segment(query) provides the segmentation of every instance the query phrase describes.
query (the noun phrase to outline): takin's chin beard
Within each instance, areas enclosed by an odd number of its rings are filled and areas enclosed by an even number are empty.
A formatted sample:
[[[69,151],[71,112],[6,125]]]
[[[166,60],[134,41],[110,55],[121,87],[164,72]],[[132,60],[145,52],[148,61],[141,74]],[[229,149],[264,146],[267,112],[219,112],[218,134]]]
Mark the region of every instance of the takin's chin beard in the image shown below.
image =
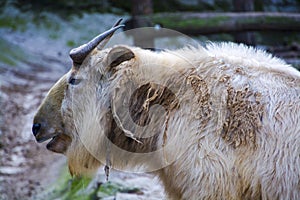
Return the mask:
[[[66,155],[68,159],[68,165],[70,173],[73,176],[83,176],[81,175],[88,176],[92,176],[94,175],[101,164],[99,160],[98,160],[92,155],[90,153],[84,146],[81,142],[72,142],[66,154]]]

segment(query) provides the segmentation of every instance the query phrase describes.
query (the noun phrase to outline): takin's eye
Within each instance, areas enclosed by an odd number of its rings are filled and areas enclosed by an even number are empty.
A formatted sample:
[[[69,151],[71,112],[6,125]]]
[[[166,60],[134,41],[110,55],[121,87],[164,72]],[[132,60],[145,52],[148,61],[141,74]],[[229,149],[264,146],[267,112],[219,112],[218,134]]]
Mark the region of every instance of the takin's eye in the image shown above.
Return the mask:
[[[81,79],[78,79],[71,77],[68,82],[70,85],[78,85],[80,83]]]

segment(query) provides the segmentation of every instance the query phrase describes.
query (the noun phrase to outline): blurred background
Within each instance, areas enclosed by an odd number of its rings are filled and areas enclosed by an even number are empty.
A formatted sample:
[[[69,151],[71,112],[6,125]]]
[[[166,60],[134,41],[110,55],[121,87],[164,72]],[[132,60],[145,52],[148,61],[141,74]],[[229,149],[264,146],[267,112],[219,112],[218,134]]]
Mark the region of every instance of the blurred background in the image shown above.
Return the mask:
[[[150,0],[83,0],[0,0],[0,126],[0,200],[13,199],[164,199],[163,189],[158,180],[148,174],[135,174],[115,171],[111,172],[110,181],[106,182],[103,169],[99,170],[96,178],[72,178],[68,173],[64,156],[47,151],[44,144],[37,144],[31,132],[33,115],[46,93],[59,77],[69,70],[71,66],[71,61],[68,55],[70,49],[89,41],[91,38],[109,28],[120,18],[124,19],[126,26],[124,30],[143,27],[167,28],[178,31],[201,43],[208,41],[230,41],[252,45],[272,53],[299,69],[300,65],[300,0]],[[151,38],[146,41],[133,35],[121,33],[118,41],[127,40],[133,45],[145,47],[154,46],[160,38]],[[174,38],[166,42],[170,46],[177,43],[178,38]]]

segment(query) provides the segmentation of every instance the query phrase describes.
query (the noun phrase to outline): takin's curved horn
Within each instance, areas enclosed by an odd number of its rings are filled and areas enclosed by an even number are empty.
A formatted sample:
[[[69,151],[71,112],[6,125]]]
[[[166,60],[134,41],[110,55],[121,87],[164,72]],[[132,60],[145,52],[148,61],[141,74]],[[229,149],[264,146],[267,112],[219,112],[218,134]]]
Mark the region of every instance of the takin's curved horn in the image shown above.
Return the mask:
[[[110,39],[113,34],[112,32],[111,34],[106,37],[98,46],[97,44],[97,49],[100,50],[102,50],[107,43]],[[112,28],[113,28],[119,25],[122,20],[122,18],[120,19],[114,24]]]
[[[112,28],[97,36],[87,43],[80,46],[71,50],[69,55],[73,61],[74,64],[82,64],[83,61],[86,57],[94,48],[98,46],[100,42],[104,40],[105,38],[109,37],[118,29],[122,27],[124,27],[124,25],[119,25],[122,19],[120,19]],[[108,41],[107,39],[106,43]]]

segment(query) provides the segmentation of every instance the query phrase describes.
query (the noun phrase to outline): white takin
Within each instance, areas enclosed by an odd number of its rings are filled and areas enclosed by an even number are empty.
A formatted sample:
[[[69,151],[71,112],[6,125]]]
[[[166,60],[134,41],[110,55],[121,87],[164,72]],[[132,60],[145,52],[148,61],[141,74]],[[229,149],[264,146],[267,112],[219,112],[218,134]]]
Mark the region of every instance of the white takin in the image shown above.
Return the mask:
[[[38,142],[52,139],[47,145],[48,150],[66,154],[70,171],[74,175],[89,174],[94,171],[102,164],[121,170],[145,171],[157,174],[163,183],[169,199],[300,199],[300,73],[283,61],[263,51],[242,45],[230,43],[210,44],[193,48],[189,47],[173,51],[154,52],[136,47],[121,46],[105,49],[100,48],[121,25],[117,25],[110,30],[102,34],[87,44],[72,50],[70,54],[73,61],[73,68],[53,86],[39,108],[34,119],[33,132]]]

